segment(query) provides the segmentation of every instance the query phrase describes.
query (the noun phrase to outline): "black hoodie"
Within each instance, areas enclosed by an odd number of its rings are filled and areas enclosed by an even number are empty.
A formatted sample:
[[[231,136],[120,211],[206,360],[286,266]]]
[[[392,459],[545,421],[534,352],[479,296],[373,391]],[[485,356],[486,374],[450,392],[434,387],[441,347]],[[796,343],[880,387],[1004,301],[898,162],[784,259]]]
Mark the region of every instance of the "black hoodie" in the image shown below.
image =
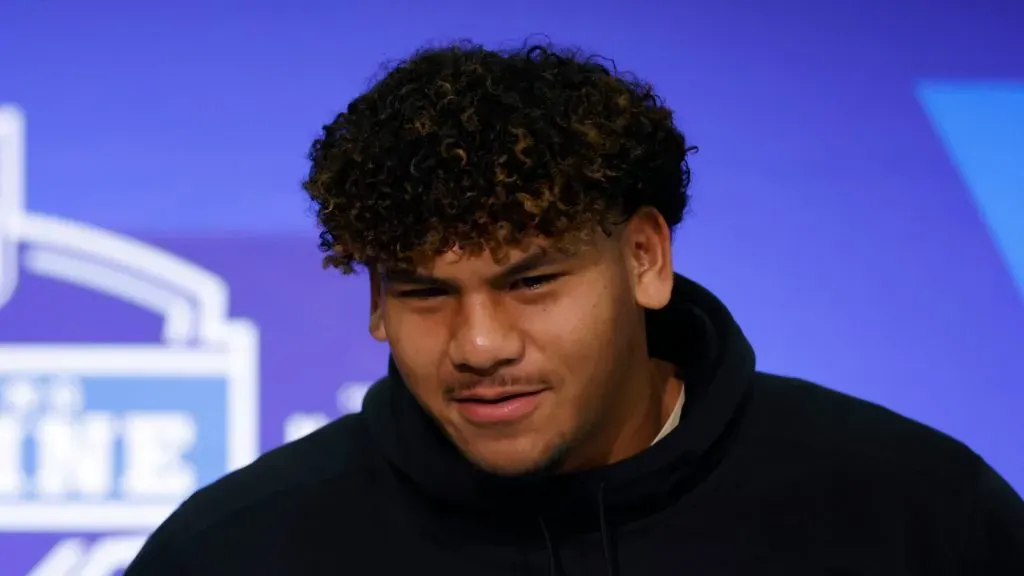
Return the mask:
[[[394,366],[370,391],[359,414],[348,415],[197,492],[154,533],[125,576],[193,575],[396,575],[495,576],[514,575],[617,576],[702,575],[1020,575],[1024,574],[1024,502],[984,461],[959,442],[883,408],[806,382],[756,372],[752,349],[724,306],[711,293],[679,276],[669,306],[648,316],[649,354],[676,364],[686,385],[686,401],[680,424],[668,436],[634,457],[600,469],[552,477],[496,478],[475,468],[457,452],[407,390]]]

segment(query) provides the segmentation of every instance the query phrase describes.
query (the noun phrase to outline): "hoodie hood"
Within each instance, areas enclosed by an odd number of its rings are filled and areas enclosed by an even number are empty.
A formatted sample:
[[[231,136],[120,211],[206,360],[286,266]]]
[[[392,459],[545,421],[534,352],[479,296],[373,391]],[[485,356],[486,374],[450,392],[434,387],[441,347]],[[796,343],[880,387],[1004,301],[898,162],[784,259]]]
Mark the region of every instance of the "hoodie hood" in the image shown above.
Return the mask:
[[[365,421],[384,454],[420,499],[431,504],[452,528],[463,528],[461,537],[476,539],[500,538],[505,540],[518,534],[536,538],[540,531],[551,549],[550,532],[583,534],[607,531],[607,524],[623,525],[645,517],[680,499],[714,468],[735,417],[743,407],[755,365],[753,350],[723,304],[711,293],[691,280],[676,274],[671,300],[664,309],[647,312],[648,347],[650,356],[674,363],[686,385],[686,401],[679,425],[659,442],[630,458],[605,467],[566,474],[512,478],[494,476],[479,469],[462,456],[406,388],[394,363],[389,361],[388,376],[371,387],[363,406]]]

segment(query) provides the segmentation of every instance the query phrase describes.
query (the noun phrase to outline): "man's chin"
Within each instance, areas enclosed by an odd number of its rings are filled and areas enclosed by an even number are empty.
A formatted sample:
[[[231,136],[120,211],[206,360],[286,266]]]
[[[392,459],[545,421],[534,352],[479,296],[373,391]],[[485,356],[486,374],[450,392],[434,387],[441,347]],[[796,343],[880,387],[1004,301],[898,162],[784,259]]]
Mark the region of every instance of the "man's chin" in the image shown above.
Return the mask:
[[[474,464],[483,471],[495,476],[510,478],[515,478],[537,476],[544,475],[546,467],[542,463],[532,462],[496,462],[480,459],[473,459]]]
[[[564,463],[566,451],[560,447],[553,450],[546,450],[529,453],[518,451],[475,451],[463,450],[464,455],[479,468],[485,472],[497,476],[511,478],[548,476],[557,473]]]

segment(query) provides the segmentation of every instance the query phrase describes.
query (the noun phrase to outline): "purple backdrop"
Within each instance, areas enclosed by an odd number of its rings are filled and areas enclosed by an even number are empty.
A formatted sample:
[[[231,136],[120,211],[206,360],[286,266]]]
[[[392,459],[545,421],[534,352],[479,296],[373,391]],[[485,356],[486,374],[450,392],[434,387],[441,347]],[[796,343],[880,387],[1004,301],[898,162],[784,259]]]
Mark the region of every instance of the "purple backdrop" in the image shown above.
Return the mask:
[[[1021,356],[1024,351],[1024,164],[1024,4],[1012,2],[811,2],[655,2],[514,2],[503,11],[479,2],[385,0],[370,7],[323,0],[266,4],[190,0],[169,4],[56,0],[0,5],[0,100],[23,110],[27,171],[18,170],[16,113],[0,114],[0,471],[0,506],[0,575],[116,574],[154,522],[190,489],[358,404],[362,386],[382,374],[387,350],[366,336],[366,281],[321,271],[313,221],[298,185],[306,166],[304,152],[320,127],[365,87],[381,62],[402,56],[425,42],[469,37],[496,47],[538,33],[599,52],[655,83],[700,151],[694,159],[694,208],[676,243],[676,267],[716,291],[735,312],[758,351],[761,368],[813,379],[883,404],[961,438],[989,460],[1019,490],[1024,489]],[[226,297],[231,318],[216,314]]]

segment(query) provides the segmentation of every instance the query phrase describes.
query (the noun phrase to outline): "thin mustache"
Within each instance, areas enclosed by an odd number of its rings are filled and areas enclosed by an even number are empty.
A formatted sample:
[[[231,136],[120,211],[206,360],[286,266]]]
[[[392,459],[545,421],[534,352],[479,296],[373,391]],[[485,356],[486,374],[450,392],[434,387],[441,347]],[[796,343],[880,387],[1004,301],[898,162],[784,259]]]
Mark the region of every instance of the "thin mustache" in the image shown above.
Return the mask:
[[[533,387],[546,385],[546,380],[535,376],[515,375],[496,375],[490,377],[465,380],[449,384],[445,389],[445,392],[448,396],[469,392],[479,388],[487,387],[510,388],[520,386],[528,386]]]

